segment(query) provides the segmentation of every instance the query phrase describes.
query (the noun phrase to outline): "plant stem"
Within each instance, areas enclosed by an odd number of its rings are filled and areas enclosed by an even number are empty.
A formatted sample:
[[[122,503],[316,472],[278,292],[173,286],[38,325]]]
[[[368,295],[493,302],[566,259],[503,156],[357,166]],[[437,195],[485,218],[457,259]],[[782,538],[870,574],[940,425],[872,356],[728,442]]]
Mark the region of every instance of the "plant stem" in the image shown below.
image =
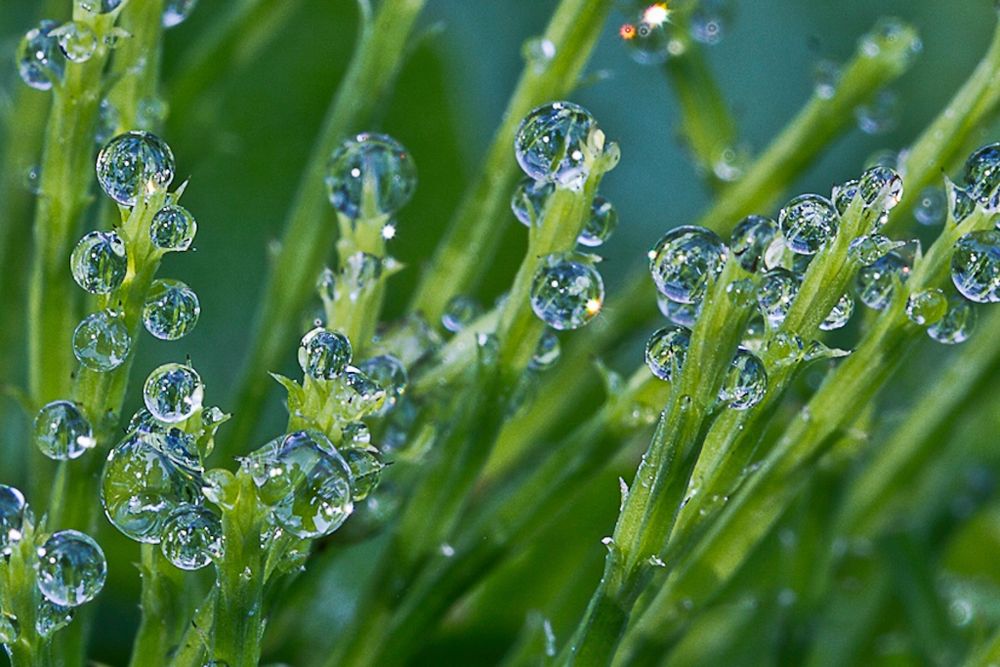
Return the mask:
[[[224,458],[234,455],[251,440],[268,387],[266,371],[277,368],[297,325],[300,312],[322,268],[336,234],[332,211],[324,192],[324,167],[331,153],[347,134],[364,129],[378,105],[387,97],[406,52],[404,47],[417,17],[427,0],[385,0],[372,22],[364,26],[355,54],[324,121],[324,125],[303,175],[288,217],[280,251],[275,259],[256,317],[248,355],[238,387],[235,404],[240,406],[226,439],[219,442],[216,456]]]
[[[218,587],[213,587],[195,611],[190,621],[180,639],[177,649],[166,664],[172,667],[204,667],[206,649],[210,642],[209,636],[215,611],[215,603]]]
[[[36,584],[35,567],[37,561],[35,542],[35,528],[29,520],[25,520],[21,538],[13,547],[10,556],[0,566],[0,591],[4,604],[4,611],[14,616],[19,630],[16,642],[6,645],[12,667],[39,667],[50,664],[47,652],[47,641],[39,635],[36,629],[36,619],[42,600]]]
[[[130,662],[131,667],[143,667],[147,665],[165,665],[184,630],[183,622],[191,613],[185,592],[185,579],[181,571],[168,563],[160,553],[158,545],[143,544],[140,548],[141,556],[142,590],[140,604],[142,615]]]
[[[506,225],[500,224],[519,171],[511,156],[517,127],[529,111],[545,102],[561,99],[575,87],[613,3],[603,0],[561,0],[542,38],[551,44],[555,54],[549,59],[527,62],[485,159],[482,170],[467,191],[427,271],[419,282],[410,310],[422,314],[429,322],[438,322],[451,297],[473,288],[491,264],[490,260]]]

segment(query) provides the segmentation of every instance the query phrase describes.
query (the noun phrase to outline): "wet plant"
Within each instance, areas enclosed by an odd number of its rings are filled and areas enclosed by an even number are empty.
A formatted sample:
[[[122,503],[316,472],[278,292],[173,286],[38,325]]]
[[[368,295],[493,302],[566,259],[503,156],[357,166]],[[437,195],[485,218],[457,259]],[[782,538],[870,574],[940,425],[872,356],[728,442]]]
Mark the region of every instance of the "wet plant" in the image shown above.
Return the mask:
[[[523,70],[486,153],[429,256],[406,262],[405,239],[423,233],[410,210],[447,178],[415,132],[399,137],[381,127],[418,45],[424,0],[359,1],[357,37],[265,269],[240,248],[245,270],[263,281],[253,327],[242,331],[243,366],[223,376],[194,340],[218,321],[218,303],[201,292],[192,252],[211,225],[191,201],[207,179],[188,167],[209,144],[170,142],[175,107],[225,135],[212,91],[253,52],[270,48],[298,3],[240,0],[213,14],[215,35],[161,85],[164,34],[201,10],[193,0],[50,0],[16,45],[12,69],[22,85],[6,116],[3,170],[27,158],[30,169],[0,176],[0,208],[10,224],[0,238],[0,291],[26,306],[0,315],[1,340],[23,343],[24,378],[12,358],[0,364],[9,434],[0,488],[0,640],[12,665],[84,665],[93,660],[176,666],[474,664],[539,665],[995,663],[1000,661],[1000,572],[989,556],[997,542],[996,370],[1000,357],[1000,145],[992,133],[1000,101],[1000,32],[966,82],[909,145],[855,164],[821,192],[800,192],[798,176],[848,129],[878,136],[895,127],[901,104],[889,85],[911,68],[921,75],[917,30],[899,19],[880,19],[844,64],[820,63],[811,97],[770,145],[755,154],[744,140],[705,52],[741,26],[731,1],[647,2],[559,0],[542,35],[525,42]],[[619,146],[617,128],[576,101],[602,34],[612,36],[638,67],[660,70],[677,96],[682,148],[712,197],[704,215],[690,221],[667,215],[646,243],[628,250],[635,272],[605,259],[631,222],[610,194],[630,151]],[[127,651],[103,631],[111,620],[130,631]],[[18,255],[31,257],[27,281],[18,281]],[[504,236],[517,234],[517,253],[501,253]],[[121,604],[141,610],[135,622],[121,621]]]

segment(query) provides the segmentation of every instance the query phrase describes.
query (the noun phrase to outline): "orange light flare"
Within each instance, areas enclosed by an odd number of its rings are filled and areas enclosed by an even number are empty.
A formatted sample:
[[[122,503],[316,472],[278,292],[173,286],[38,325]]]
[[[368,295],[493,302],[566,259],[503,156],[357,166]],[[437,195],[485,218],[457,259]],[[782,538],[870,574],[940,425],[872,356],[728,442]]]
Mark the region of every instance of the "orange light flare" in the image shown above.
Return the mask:
[[[622,40],[629,41],[636,37],[636,26],[630,23],[626,23],[621,26],[619,30],[619,34]]]

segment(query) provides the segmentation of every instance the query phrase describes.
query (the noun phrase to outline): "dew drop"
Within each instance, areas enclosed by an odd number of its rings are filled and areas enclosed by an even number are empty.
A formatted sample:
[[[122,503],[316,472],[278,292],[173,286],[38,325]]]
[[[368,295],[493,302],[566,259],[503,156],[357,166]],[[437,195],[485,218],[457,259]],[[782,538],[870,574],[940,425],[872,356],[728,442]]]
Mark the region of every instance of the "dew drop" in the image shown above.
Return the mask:
[[[965,166],[965,181],[970,195],[983,204],[987,205],[991,196],[1000,186],[1000,143],[995,143],[981,148],[970,156]]]
[[[730,243],[730,249],[741,265],[748,272],[756,272],[764,266],[764,254],[778,236],[779,232],[777,223],[771,219],[763,216],[752,215],[745,218],[733,228]]]
[[[42,190],[41,180],[42,176],[41,166],[36,164],[29,167],[24,171],[23,184],[27,191],[34,195],[39,195]]]
[[[382,471],[385,465],[376,449],[370,447],[366,448],[355,448],[344,450],[342,454],[351,472],[351,480],[352,500],[356,503],[365,500],[377,486],[380,480]]]
[[[714,232],[700,227],[685,226],[673,230],[664,235],[649,253],[651,274],[659,292],[673,301],[689,304],[700,302],[708,287],[709,282],[715,280],[722,273],[728,253],[726,246]]]
[[[561,354],[561,348],[558,336],[550,330],[546,330],[540,338],[535,351],[529,363],[529,368],[536,371],[544,371],[553,367],[557,362]]]
[[[746,410],[758,404],[763,398],[766,392],[768,378],[764,365],[757,357],[747,350],[739,349],[736,354],[719,393],[719,400],[728,403],[731,408],[738,410]]]
[[[383,134],[363,133],[344,141],[332,154],[328,161],[325,179],[329,200],[336,211],[350,219],[369,218],[393,214],[405,206],[413,196],[417,182],[416,168],[410,155],[404,147],[393,138]]]
[[[951,273],[952,281],[958,291],[969,300],[979,303],[991,303],[1000,302],[1000,230],[984,230],[970,233],[959,239],[954,248],[951,263]]]
[[[122,317],[113,311],[105,310],[90,315],[80,322],[74,331],[72,342],[74,356],[84,366],[96,372],[109,372],[122,365],[127,358],[132,346],[132,341],[126,325]]]
[[[795,253],[806,255],[816,254],[823,246],[833,238],[837,231],[839,218],[836,208],[829,200],[818,195],[806,194],[793,199],[780,211],[779,224],[784,236],[786,246]]]
[[[948,309],[948,301],[941,289],[930,288],[918,291],[910,295],[906,308],[906,315],[913,323],[922,326],[927,326],[942,320]]]
[[[511,209],[518,221],[528,227],[539,224],[541,220],[541,216],[548,198],[555,189],[555,185],[548,181],[538,181],[530,177],[525,177],[517,185],[511,199]]]
[[[771,329],[777,329],[784,321],[798,293],[801,282],[801,276],[786,269],[778,268],[766,273],[758,289],[757,296],[758,307],[762,315]]]
[[[358,369],[367,379],[376,384],[384,394],[384,401],[376,414],[383,415],[396,405],[405,393],[409,380],[407,370],[402,361],[392,354],[383,354],[365,360],[358,365]]]
[[[146,298],[142,313],[143,322],[147,331],[156,338],[163,340],[176,340],[183,337],[192,331],[197,324],[200,314],[200,303],[196,293],[180,280],[158,279],[152,284]]]
[[[54,604],[66,607],[76,607],[92,600],[103,588],[107,572],[107,563],[101,547],[89,536],[76,530],[61,530],[52,534],[38,550],[37,575],[37,585],[44,597]]]
[[[569,102],[555,102],[534,109],[520,124],[515,137],[515,152],[517,160],[525,174],[536,180],[549,181],[568,188],[580,189],[589,174],[589,162],[587,158],[587,143],[591,133],[598,129],[596,121],[586,109]]]
[[[852,259],[862,265],[866,266],[872,264],[883,257],[891,251],[904,245],[904,242],[894,241],[883,234],[872,234],[855,238],[849,245],[848,252]]]
[[[660,311],[671,323],[688,328],[692,328],[700,312],[701,304],[684,304],[673,301],[661,294],[657,292],[657,304]]]
[[[154,134],[143,131],[130,131],[112,138],[101,150],[97,159],[97,178],[104,192],[113,200],[123,206],[132,207],[142,198],[165,190],[173,180],[175,168],[174,157],[169,146]]]
[[[553,329],[562,330],[577,329],[587,324],[598,315],[603,305],[605,294],[603,279],[598,271],[590,264],[577,261],[566,255],[551,255],[546,257],[533,278],[530,295],[530,304],[535,315]]]
[[[660,329],[653,334],[648,341],[645,350],[645,360],[646,364],[654,375],[661,380],[670,381],[674,372],[681,370],[690,342],[690,331],[680,326],[669,326]]]
[[[98,43],[96,35],[89,26],[81,22],[71,21],[53,30],[50,34],[56,36],[61,50],[67,59],[75,63],[82,63],[88,61],[93,55],[96,50]]]
[[[371,443],[371,433],[367,425],[362,422],[350,422],[343,427],[341,432],[342,436],[341,442],[342,448],[367,448]]]
[[[43,406],[36,416],[33,424],[35,444],[46,457],[56,460],[69,460],[78,458],[96,445],[91,426],[76,404],[70,401],[58,400]]]
[[[446,305],[441,319],[443,327],[448,331],[455,333],[459,332],[482,315],[484,309],[474,298],[464,295],[455,295]]]
[[[128,263],[125,244],[116,232],[93,231],[82,237],[73,250],[70,260],[72,275],[79,286],[92,294],[108,294],[120,287],[126,275]]]
[[[959,344],[966,341],[971,335],[975,327],[977,316],[975,307],[963,298],[953,298],[949,300],[947,311],[942,318],[928,327],[927,332],[930,338],[939,343],[949,345]]]
[[[200,377],[196,371],[189,366],[173,363],[158,366],[147,378],[143,387],[144,403],[154,418],[167,424],[180,422],[189,418],[202,407],[204,388]]]
[[[160,549],[165,558],[177,568],[189,571],[203,568],[215,559],[222,558],[223,552],[222,528],[219,517],[204,505],[184,504],[178,506],[168,515],[164,523]]]
[[[317,380],[330,380],[342,373],[351,361],[352,349],[350,342],[347,337],[340,333],[317,327],[308,332],[301,340],[298,351],[298,361],[303,372],[310,377]]]
[[[895,129],[899,115],[899,97],[894,91],[882,89],[868,102],[858,106],[855,110],[855,117],[859,128],[863,132],[870,135],[880,135],[885,134]]]
[[[166,0],[163,10],[162,19],[162,23],[163,27],[168,29],[176,26],[185,21],[194,9],[198,0]]]
[[[836,330],[844,327],[849,321],[853,314],[855,306],[854,299],[848,294],[844,294],[831,311],[827,317],[819,326],[820,330],[829,331]]]
[[[832,60],[825,59],[817,62],[813,68],[813,82],[815,95],[821,99],[832,99],[836,93],[842,74],[842,69],[840,65]]]
[[[231,509],[235,507],[239,497],[239,484],[234,474],[228,470],[220,468],[215,468],[205,472],[202,479],[202,486],[201,490],[205,498],[219,507],[225,509]]]
[[[58,43],[57,35],[53,34],[59,25],[53,20],[43,20],[37,26],[26,33],[21,42],[18,51],[18,72],[23,82],[33,89],[44,91],[49,90],[62,79],[65,67],[65,60]]]
[[[96,14],[104,14],[111,13],[124,3],[126,0],[81,0],[80,5],[86,11]]]
[[[48,638],[53,634],[69,625],[73,618],[73,609],[68,607],[57,605],[43,598],[38,607],[35,624],[35,628],[38,635],[44,638]]]
[[[612,203],[600,195],[596,195],[592,203],[591,213],[577,241],[581,245],[589,247],[597,247],[603,245],[612,235],[617,227],[618,221],[618,214]]]
[[[18,619],[12,614],[4,612],[0,612],[0,644],[9,645],[17,641],[20,631]]]
[[[903,181],[899,174],[891,168],[883,166],[874,166],[865,171],[859,182],[858,192],[867,206],[882,211],[890,211],[898,205],[903,195]]]
[[[137,104],[136,108],[135,125],[141,129],[152,130],[161,127],[166,121],[169,109],[167,103],[162,98],[155,96],[141,98]]]
[[[856,278],[856,286],[859,298],[866,306],[875,310],[882,310],[888,305],[892,297],[894,280],[897,276],[901,281],[905,282],[909,274],[908,266],[901,256],[896,252],[890,252],[875,262],[860,269]]]
[[[9,555],[13,545],[20,541],[22,535],[24,518],[27,506],[23,494],[14,487],[0,484],[0,555]]]

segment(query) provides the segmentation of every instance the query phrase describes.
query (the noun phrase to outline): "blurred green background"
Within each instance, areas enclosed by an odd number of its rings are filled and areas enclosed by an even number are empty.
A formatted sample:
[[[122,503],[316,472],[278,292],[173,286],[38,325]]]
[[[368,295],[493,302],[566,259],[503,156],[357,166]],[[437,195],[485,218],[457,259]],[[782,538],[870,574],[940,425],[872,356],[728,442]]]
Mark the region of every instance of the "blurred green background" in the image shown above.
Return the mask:
[[[190,356],[207,383],[209,401],[237,411],[230,398],[267,268],[267,247],[280,235],[283,219],[328,102],[346,66],[356,34],[356,10],[353,0],[287,0],[295,7],[280,31],[248,60],[241,55],[252,46],[242,43],[232,58],[193,72],[186,66],[188,53],[215,30],[228,5],[227,0],[202,0],[190,19],[167,34],[163,62],[164,92],[170,111],[164,136],[176,152],[179,177],[191,177],[183,202],[198,218],[197,252],[167,257],[160,275],[183,279],[200,294],[202,319],[193,334],[175,344],[142,339],[135,375],[140,376],[160,362]],[[721,42],[707,52],[737,118],[741,139],[758,152],[812,94],[812,69],[819,59],[845,60],[854,50],[857,38],[884,15],[896,15],[917,26],[925,44],[916,66],[896,84],[901,110],[895,130],[876,137],[855,130],[834,145],[814,168],[802,174],[794,191],[828,191],[832,183],[855,176],[873,151],[905,147],[948,100],[984,52],[994,24],[992,2],[985,0],[741,0]],[[416,273],[427,259],[485,150],[521,68],[522,42],[542,31],[556,2],[552,0],[430,0],[420,38],[378,126],[403,142],[415,157],[421,181],[414,201],[399,215],[398,234],[390,249]],[[617,36],[617,25],[632,17],[613,13],[588,70],[607,74],[572,97],[592,111],[610,138],[621,143],[622,165],[605,180],[602,192],[618,206],[621,222],[617,234],[602,251],[608,259],[602,266],[612,303],[621,280],[666,229],[691,222],[711,198],[677,139],[677,106],[660,68],[635,65]],[[471,617],[458,620],[477,632],[439,642],[444,653],[465,650],[469,662],[491,657],[522,623],[525,612],[563,587],[552,571],[532,579],[514,567],[489,619]],[[560,571],[581,581],[578,601],[567,601],[566,608],[578,608],[596,582],[601,557],[596,538],[608,532],[616,508],[614,474],[593,496],[593,511],[570,516],[551,541],[582,545]],[[134,621],[135,571],[118,570],[105,594],[95,658],[121,665]],[[0,0],[0,86],[0,113],[6,112],[18,81],[11,59],[20,36],[33,24],[40,1]],[[509,283],[525,244],[524,229],[511,216],[501,250],[480,296],[488,302]],[[0,482],[18,482],[24,423],[5,411]],[[330,581],[326,614],[310,610],[300,634],[335,629],[345,581]],[[3,332],[7,347],[0,352],[17,375],[23,353],[18,332]],[[389,302],[390,316],[406,303],[413,278],[397,278]],[[285,419],[275,391],[263,426],[269,434],[281,428]],[[6,270],[28,272],[28,247],[10,253]],[[175,98],[171,93],[201,79],[210,83],[195,96]],[[292,368],[296,341],[288,340],[285,366]],[[283,656],[293,662],[311,649],[306,645]],[[0,224],[24,229],[27,219],[3,219]],[[896,399],[903,400],[912,385],[904,376]],[[639,358],[618,359],[623,368],[634,368]],[[366,560],[363,548],[351,557],[354,566]],[[20,308],[13,300],[0,308]]]

